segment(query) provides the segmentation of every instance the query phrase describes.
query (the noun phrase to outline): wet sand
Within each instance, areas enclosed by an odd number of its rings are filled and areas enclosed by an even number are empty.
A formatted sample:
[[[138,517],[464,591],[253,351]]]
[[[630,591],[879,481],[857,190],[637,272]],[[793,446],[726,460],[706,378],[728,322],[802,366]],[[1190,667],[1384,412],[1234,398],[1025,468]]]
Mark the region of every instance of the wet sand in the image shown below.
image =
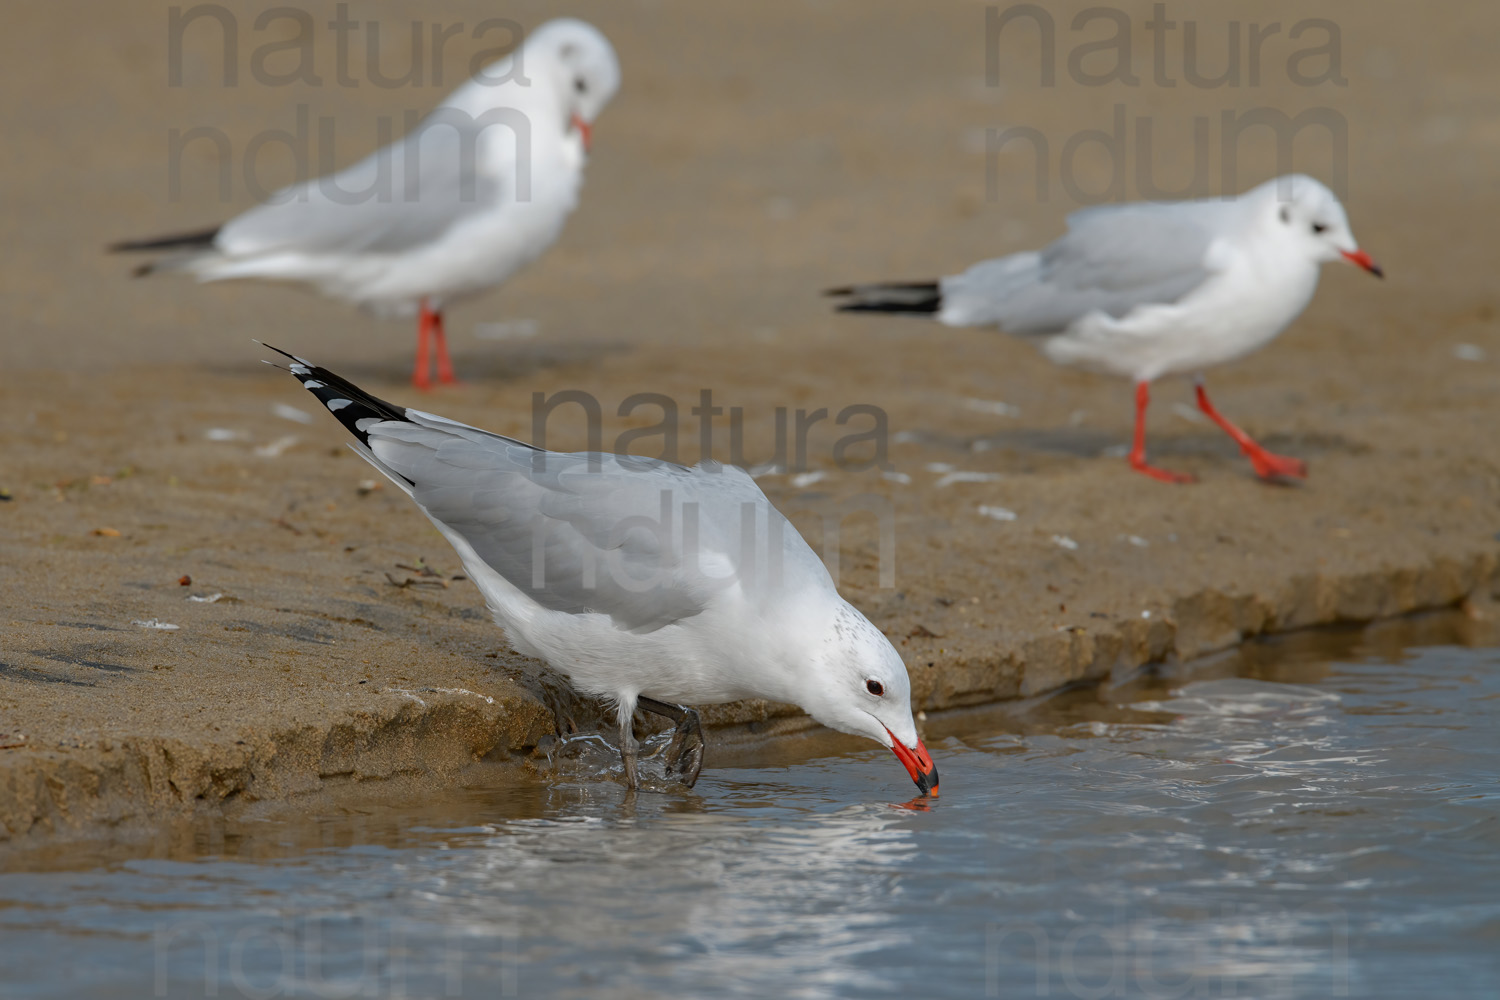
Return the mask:
[[[600,400],[605,444],[659,419],[652,407],[616,416],[631,393],[660,392],[678,401],[681,460],[699,458],[699,391],[743,412],[741,458],[755,465],[776,457],[776,411],[877,405],[888,415],[888,472],[839,468],[833,445],[865,422],[814,425],[802,475],[765,475],[765,490],[820,545],[820,512],[860,496],[888,500],[895,547],[883,587],[879,527],[867,514],[841,529],[840,585],[908,657],[919,707],[930,713],[1008,699],[1227,647],[1250,635],[1457,605],[1487,616],[1500,579],[1497,330],[1491,282],[1495,75],[1486,48],[1500,14],[1476,4],[1434,26],[1418,7],[1396,3],[1173,6],[1174,16],[1196,19],[1217,68],[1228,21],[1335,21],[1347,85],[1300,86],[1287,75],[1288,42],[1266,41],[1259,84],[1215,89],[1153,85],[1147,3],[1127,5],[1141,86],[1087,87],[1068,77],[1072,8],[1058,11],[1058,84],[1040,88],[1033,36],[1003,36],[999,87],[985,85],[984,6],[848,3],[717,8],[659,3],[574,6],[616,41],[626,85],[599,123],[582,205],[557,248],[506,288],[449,314],[463,384],[417,404],[500,432],[532,437],[532,393],[583,390]],[[111,239],[203,226],[254,202],[237,167],[229,201],[220,202],[208,144],[183,158],[178,196],[168,194],[167,133],[210,124],[224,130],[238,159],[259,130],[293,127],[298,103],[338,123],[338,163],[369,151],[379,116],[431,107],[489,42],[452,43],[443,87],[336,86],[328,33],[318,35],[324,86],[267,87],[248,79],[258,6],[231,5],[242,32],[240,86],[223,89],[210,44],[185,45],[183,87],[167,85],[166,5],[134,4],[77,16],[57,7],[7,11],[12,36],[36,43],[0,66],[10,146],[0,280],[9,327],[0,347],[0,590],[0,837],[18,841],[327,792],[460,782],[477,761],[523,760],[554,728],[540,665],[509,653],[445,542],[394,489],[361,490],[374,473],[344,449],[343,433],[287,375],[262,367],[252,337],[295,350],[403,403],[412,330],[291,289],[128,279],[129,261],[98,252]],[[1228,438],[1176,412],[1191,396],[1180,382],[1159,386],[1152,422],[1152,456],[1203,481],[1174,489],[1132,474],[1112,454],[1130,435],[1129,387],[1053,367],[1022,342],[897,318],[832,316],[817,291],[849,280],[930,276],[1054,238],[1072,207],[1054,162],[1042,200],[1027,156],[999,156],[989,199],[983,129],[1029,125],[1048,135],[1054,160],[1070,135],[1109,126],[1120,103],[1155,122],[1161,185],[1183,184],[1190,171],[1167,152],[1187,144],[1194,116],[1331,107],[1348,124],[1350,220],[1390,279],[1329,267],[1312,308],[1270,349],[1209,376],[1218,406],[1275,449],[1309,459],[1312,478],[1295,489],[1258,484]],[[771,736],[803,724],[776,705],[715,707],[718,739]],[[1235,162],[1243,188],[1275,172],[1274,155],[1246,136]],[[585,447],[582,421],[560,411],[548,428],[550,448]],[[1326,175],[1330,155],[1314,135],[1298,143],[1297,167]],[[406,8],[374,3],[362,12],[405,39]],[[476,25],[495,11],[479,3],[446,7],[443,20]],[[291,180],[291,163],[264,154],[265,185]],[[1080,155],[1079,184],[1102,191],[1108,174]],[[505,11],[530,27],[552,11],[521,3]],[[715,456],[732,457],[727,414],[712,434]],[[304,410],[311,424],[275,414],[277,404]]]

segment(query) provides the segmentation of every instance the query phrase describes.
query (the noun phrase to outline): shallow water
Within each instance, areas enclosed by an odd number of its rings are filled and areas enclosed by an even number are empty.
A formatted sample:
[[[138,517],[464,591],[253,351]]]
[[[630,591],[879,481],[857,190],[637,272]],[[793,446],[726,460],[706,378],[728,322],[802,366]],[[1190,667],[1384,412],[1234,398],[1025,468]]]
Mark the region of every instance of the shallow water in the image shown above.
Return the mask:
[[[620,786],[591,774],[587,753],[547,780],[468,790],[319,817],[199,824],[170,846],[80,847],[0,876],[0,997],[700,996],[1107,997],[1473,997],[1500,990],[1500,650],[1438,644],[1426,633],[1281,641],[1192,668],[1063,696],[1025,709],[933,722],[929,744],[942,773],[942,796],[926,812],[895,807],[910,793],[904,773],[886,750],[849,748],[807,760],[785,746],[743,766],[707,768],[696,793],[643,794],[628,802]]]

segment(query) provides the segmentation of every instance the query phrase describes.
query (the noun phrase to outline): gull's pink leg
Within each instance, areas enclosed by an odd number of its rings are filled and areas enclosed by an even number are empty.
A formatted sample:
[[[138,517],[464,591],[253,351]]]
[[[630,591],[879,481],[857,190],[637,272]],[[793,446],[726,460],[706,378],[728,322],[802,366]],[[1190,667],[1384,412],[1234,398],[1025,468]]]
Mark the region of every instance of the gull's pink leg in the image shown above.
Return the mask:
[[[1188,483],[1196,481],[1193,475],[1177,473],[1151,466],[1146,462],[1145,451],[1145,420],[1150,398],[1149,383],[1143,381],[1136,384],[1136,413],[1133,446],[1128,458],[1131,468],[1163,482],[1176,483]]]
[[[1232,437],[1250,461],[1257,475],[1263,479],[1272,480],[1290,478],[1301,479],[1307,476],[1307,464],[1299,459],[1271,453],[1258,444],[1243,431],[1220,414],[1208,399],[1204,386],[1199,382],[1195,388],[1199,409]]]
[[[437,371],[439,382],[443,384],[453,384],[457,382],[447,347],[442,313],[440,309],[432,312]]]
[[[430,360],[434,314],[428,310],[426,301],[424,298],[420,304],[417,348],[412,380],[414,387],[425,391],[431,387]]]

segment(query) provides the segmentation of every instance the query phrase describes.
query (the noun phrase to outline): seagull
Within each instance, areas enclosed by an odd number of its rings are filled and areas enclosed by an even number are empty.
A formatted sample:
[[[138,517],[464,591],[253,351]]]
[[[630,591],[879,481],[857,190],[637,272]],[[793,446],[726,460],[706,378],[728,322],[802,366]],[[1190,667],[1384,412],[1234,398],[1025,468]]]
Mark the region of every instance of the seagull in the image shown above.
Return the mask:
[[[1270,453],[1218,412],[1207,397],[1201,371],[1241,357],[1269,343],[1305,309],[1315,292],[1322,262],[1345,260],[1381,278],[1384,272],[1354,240],[1342,203],[1325,185],[1303,174],[1275,178],[1235,198],[1096,206],[1070,214],[1067,234],[1042,250],[1022,252],[976,264],[963,273],[936,281],[864,284],[832,289],[826,294],[842,298],[838,311],[926,314],[949,326],[991,326],[1032,341],[1054,362],[1132,379],[1136,386],[1136,414],[1130,467],[1161,481],[1192,482],[1194,477],[1148,465],[1145,448],[1145,418],[1152,380],[1168,375],[1194,373],[1197,406],[1235,440],[1261,478],[1273,481],[1304,478],[1308,469],[1302,460]]]
[[[703,740],[698,713],[689,706],[761,698],[796,704],[827,727],[875,740],[893,751],[923,795],[938,794],[938,772],[914,725],[906,665],[885,635],[839,595],[825,565],[743,469],[707,460],[689,468],[659,460],[604,453],[556,453],[429,413],[384,402],[323,367],[270,347],[292,361],[287,369],[358,439],[350,447],[408,495],[451,544],[516,652],[544,660],[587,694],[611,700],[616,708],[627,787],[639,787],[632,717],[637,707],[675,722],[667,766],[691,788],[702,766]]]
[[[404,138],[339,173],[293,185],[223,225],[198,232],[115,243],[111,252],[169,252],[170,257],[136,268],[137,276],[165,269],[182,269],[202,280],[259,279],[301,282],[327,295],[383,313],[419,316],[414,386],[429,389],[433,359],[440,382],[456,382],[444,335],[443,312],[448,304],[501,284],[554,243],[578,199],[593,123],[619,87],[620,73],[613,47],[595,27],[575,19],[556,19],[538,27],[515,53],[495,63],[461,87]]]

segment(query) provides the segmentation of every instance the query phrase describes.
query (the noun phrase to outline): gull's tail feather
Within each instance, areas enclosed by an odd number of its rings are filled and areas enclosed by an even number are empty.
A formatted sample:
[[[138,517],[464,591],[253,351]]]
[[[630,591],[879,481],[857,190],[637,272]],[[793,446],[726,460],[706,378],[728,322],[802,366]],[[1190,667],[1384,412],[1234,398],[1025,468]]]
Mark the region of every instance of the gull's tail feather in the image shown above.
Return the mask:
[[[194,232],[115,242],[106,247],[108,253],[121,253],[175,251],[187,256],[200,252],[214,250],[215,239],[222,227],[216,226],[210,229]],[[141,277],[152,273],[162,267],[156,262],[147,262],[133,269],[132,276]]]
[[[886,282],[852,285],[827,290],[824,294],[843,300],[836,306],[839,312],[870,312],[932,315],[940,310],[942,303],[941,287],[937,281],[920,281],[916,282]]]

